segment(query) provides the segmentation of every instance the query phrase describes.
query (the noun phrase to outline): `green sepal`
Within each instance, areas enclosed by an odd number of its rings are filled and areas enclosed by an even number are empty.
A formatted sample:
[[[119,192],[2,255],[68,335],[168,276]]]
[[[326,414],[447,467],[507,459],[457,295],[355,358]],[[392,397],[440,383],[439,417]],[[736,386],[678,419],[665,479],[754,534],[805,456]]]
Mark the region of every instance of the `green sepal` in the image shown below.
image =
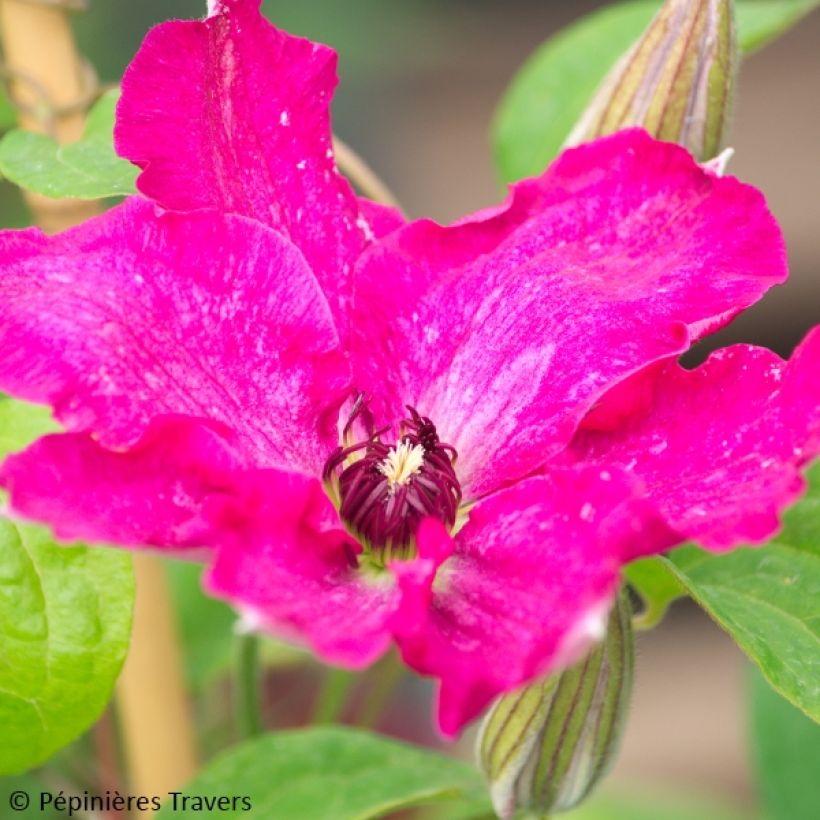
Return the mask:
[[[496,813],[502,818],[513,818],[521,812],[538,817],[572,808],[586,798],[605,775],[615,758],[630,697],[634,667],[634,649],[631,622],[632,612],[626,594],[622,592],[610,614],[605,638],[579,663],[563,671],[504,695],[494,703],[484,720],[476,744],[478,763],[489,785]]]

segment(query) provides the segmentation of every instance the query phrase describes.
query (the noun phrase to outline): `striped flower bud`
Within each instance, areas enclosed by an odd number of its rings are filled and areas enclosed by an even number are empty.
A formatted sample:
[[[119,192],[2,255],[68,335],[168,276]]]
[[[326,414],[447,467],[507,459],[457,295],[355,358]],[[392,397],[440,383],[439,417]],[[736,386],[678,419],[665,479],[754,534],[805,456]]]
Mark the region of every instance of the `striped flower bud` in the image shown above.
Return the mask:
[[[717,155],[723,145],[728,127],[737,74],[738,54],[733,0],[667,0],[641,38],[616,65],[604,81],[587,110],[567,140],[566,145],[573,145],[632,126],[642,126],[656,138],[684,145],[699,161],[707,160]]]
[[[487,779],[496,813],[506,820],[524,811],[537,817],[569,809],[578,804],[604,776],[615,756],[630,695],[634,661],[631,608],[623,592],[611,612],[605,639],[581,662],[562,672],[499,698],[486,716],[477,741],[478,762]]]

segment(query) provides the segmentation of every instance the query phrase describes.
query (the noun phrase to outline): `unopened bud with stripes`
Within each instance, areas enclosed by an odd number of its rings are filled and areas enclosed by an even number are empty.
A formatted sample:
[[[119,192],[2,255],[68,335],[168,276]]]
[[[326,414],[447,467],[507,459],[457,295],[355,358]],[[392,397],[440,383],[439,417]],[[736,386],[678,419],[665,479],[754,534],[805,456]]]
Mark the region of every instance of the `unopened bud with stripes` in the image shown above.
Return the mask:
[[[641,126],[658,139],[682,144],[701,162],[715,157],[723,146],[729,124],[739,62],[733,0],[667,0],[641,38],[616,65],[600,87],[592,102],[565,144],[572,145],[606,135],[630,126]]]
[[[634,647],[631,623],[631,610],[626,593],[622,592],[611,612],[605,638],[578,664],[562,672],[499,698],[486,716],[477,741],[478,762],[488,782],[496,813],[504,820],[521,815],[539,817],[570,809],[586,797],[607,771],[614,759],[630,697],[634,665]]]

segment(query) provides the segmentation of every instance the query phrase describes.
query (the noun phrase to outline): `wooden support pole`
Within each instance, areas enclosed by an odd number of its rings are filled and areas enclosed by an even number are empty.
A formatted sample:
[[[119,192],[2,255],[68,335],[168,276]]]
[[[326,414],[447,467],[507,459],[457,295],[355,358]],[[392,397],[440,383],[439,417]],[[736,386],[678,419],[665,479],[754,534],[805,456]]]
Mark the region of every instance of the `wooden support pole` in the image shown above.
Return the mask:
[[[157,557],[146,553],[137,553],[134,557],[137,594],[134,617],[134,633],[129,655],[118,685],[117,710],[123,732],[125,754],[132,793],[164,796],[167,792],[178,789],[194,776],[197,769],[196,745],[189,701],[184,684],[184,674],[164,567]]]

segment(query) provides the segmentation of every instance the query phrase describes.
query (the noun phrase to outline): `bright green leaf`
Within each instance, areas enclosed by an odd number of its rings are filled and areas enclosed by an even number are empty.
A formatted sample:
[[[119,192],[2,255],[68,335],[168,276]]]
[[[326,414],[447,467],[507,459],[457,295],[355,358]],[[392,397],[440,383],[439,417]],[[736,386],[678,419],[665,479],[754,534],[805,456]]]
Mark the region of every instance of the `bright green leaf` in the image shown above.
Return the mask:
[[[661,621],[671,603],[678,598],[686,594],[686,590],[666,564],[659,557],[648,557],[633,562],[626,567],[624,572],[627,580],[643,600],[644,609],[632,620],[636,629],[650,629]]]
[[[478,772],[471,766],[432,751],[407,745],[378,735],[341,727],[323,727],[268,735],[242,744],[214,760],[184,791],[191,796],[247,795],[252,805],[254,816],[287,818],[291,820],[359,820],[382,817],[388,812],[433,801],[449,801],[455,816],[469,816],[464,803],[476,803],[476,811],[492,817],[484,784]],[[167,799],[159,818],[201,818],[204,812],[191,802],[185,810],[174,811]],[[226,819],[248,817],[239,803],[236,808],[220,811],[219,816]]]
[[[569,133],[584,111],[601,82],[618,59],[642,33],[660,4],[657,0],[629,0],[599,10],[566,27],[535,51],[513,80],[499,106],[493,128],[493,140],[497,165],[504,180],[511,181],[540,173],[557,154]],[[820,0],[747,0],[737,4],[739,37],[744,53],[750,53],[775,38],[820,4]]]
[[[760,790],[771,820],[816,820],[820,804],[820,785],[818,781],[818,766],[820,762],[820,727],[782,698],[768,685],[757,670],[752,668],[748,688],[753,746]]]
[[[820,466],[819,462],[809,472],[810,487],[805,497],[785,513],[783,531],[765,547],[737,549],[722,555],[711,554],[694,547],[684,547],[671,553],[667,563],[692,596],[722,626],[757,665],[774,688],[816,721],[820,722]]]
[[[134,193],[137,168],[114,153],[113,144],[114,111],[119,92],[113,91],[103,96],[90,111],[84,136],[79,141],[61,146],[48,136],[16,129],[6,134],[0,142],[0,173],[22,188],[50,197],[70,197],[93,199]]]
[[[59,426],[52,420],[50,409],[46,407],[18,401],[4,396],[0,396],[0,462],[10,453],[23,449],[41,436],[50,433],[59,431]]]
[[[134,585],[129,554],[98,548],[56,546],[44,529],[28,525],[16,525],[0,517],[0,725],[3,731],[0,746],[0,773],[20,773],[40,763],[75,738],[99,717],[110,697],[128,648]]]

